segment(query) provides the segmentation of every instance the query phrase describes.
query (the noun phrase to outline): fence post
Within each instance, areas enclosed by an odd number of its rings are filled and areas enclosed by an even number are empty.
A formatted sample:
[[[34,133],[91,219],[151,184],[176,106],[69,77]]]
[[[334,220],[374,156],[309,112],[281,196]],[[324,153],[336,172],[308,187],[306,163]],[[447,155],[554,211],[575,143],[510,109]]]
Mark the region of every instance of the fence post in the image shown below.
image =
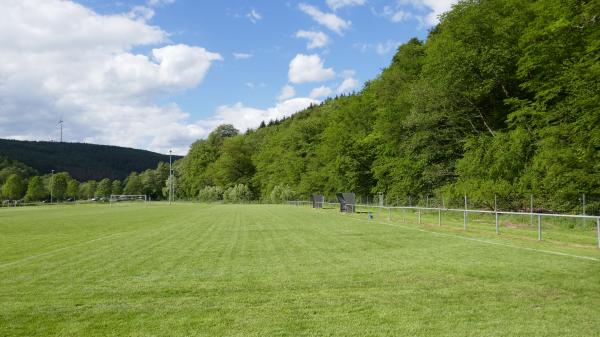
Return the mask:
[[[542,215],[538,214],[538,241],[541,241],[542,240],[542,236],[541,221],[541,216]]]
[[[497,210],[495,213],[495,222],[496,230],[496,234],[499,234],[499,216]]]
[[[417,210],[418,218],[418,223],[420,226],[421,222],[421,210],[419,209]]]
[[[597,228],[598,244],[598,248],[600,248],[600,217],[598,218],[597,219]]]
[[[466,232],[467,228],[467,197],[465,193],[464,198],[464,229]]]
[[[495,220],[496,234],[499,234],[499,222],[497,206],[497,196],[495,193],[494,198],[494,202]]]
[[[388,221],[391,221],[391,207],[389,207],[388,210]]]
[[[438,208],[438,225],[441,226],[441,210],[442,209]]]
[[[533,215],[534,217],[533,212],[533,196],[531,193],[530,198],[530,223],[533,227]]]

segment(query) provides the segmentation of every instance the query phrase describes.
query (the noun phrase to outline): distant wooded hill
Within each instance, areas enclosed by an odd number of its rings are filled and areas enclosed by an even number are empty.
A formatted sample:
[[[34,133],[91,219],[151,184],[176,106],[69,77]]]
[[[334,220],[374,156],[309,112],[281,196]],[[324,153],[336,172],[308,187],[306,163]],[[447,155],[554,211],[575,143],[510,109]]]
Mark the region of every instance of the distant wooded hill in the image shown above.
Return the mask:
[[[139,172],[156,167],[159,162],[169,162],[169,156],[143,150],[113,146],[79,143],[68,143],[33,141],[23,141],[0,139],[0,155],[21,162],[43,174],[47,173],[53,170],[57,172],[64,171],[69,172],[72,177],[80,181],[97,180],[104,178],[117,179],[124,179],[133,171]],[[179,156],[173,156],[173,160],[179,159]]]

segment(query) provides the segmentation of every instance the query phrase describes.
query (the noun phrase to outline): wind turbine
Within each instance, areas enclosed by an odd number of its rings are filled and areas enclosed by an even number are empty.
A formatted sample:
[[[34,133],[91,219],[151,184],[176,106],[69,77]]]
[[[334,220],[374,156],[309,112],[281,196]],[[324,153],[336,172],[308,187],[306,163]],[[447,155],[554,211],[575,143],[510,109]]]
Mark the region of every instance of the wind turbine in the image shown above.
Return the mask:
[[[60,140],[61,144],[63,140],[63,125],[64,121],[63,121],[61,116],[58,123],[60,126]]]

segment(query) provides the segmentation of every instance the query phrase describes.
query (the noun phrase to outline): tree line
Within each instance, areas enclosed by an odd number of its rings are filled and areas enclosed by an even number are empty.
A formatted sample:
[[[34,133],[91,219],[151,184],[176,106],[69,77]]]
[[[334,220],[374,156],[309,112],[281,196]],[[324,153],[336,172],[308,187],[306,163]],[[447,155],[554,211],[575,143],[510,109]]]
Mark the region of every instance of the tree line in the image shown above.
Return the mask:
[[[578,198],[583,192],[591,199],[600,197],[600,52],[599,1],[541,0],[467,0],[460,2],[444,15],[425,41],[412,39],[399,47],[389,66],[357,93],[328,100],[286,119],[240,134],[231,125],[218,127],[209,137],[193,143],[187,156],[176,162],[178,196],[190,198],[225,198],[221,192],[243,184],[254,199],[273,199],[318,193],[330,196],[339,191],[351,191],[364,196],[382,192],[401,203],[423,200],[429,196],[458,201],[467,193],[471,203],[489,207],[496,196],[505,203],[502,207],[520,208],[531,193],[547,201],[543,207],[554,210],[570,210],[578,206]]]
[[[71,176],[79,181],[98,180],[105,178],[123,180],[133,171],[141,172],[146,169],[155,167],[160,162],[168,162],[170,156],[143,150],[115,146],[79,143],[32,141],[24,141],[0,139],[0,154],[25,164],[39,172],[62,171],[68,172]],[[173,156],[174,160],[179,159],[179,156]]]
[[[168,195],[169,165],[161,161],[155,169],[149,169],[139,173],[135,172],[130,173],[128,177],[123,180],[105,178],[98,181],[90,180],[80,182],[70,176],[69,172],[58,172],[53,174],[39,175],[32,174],[33,169],[21,169],[27,166],[14,161],[5,161],[3,165],[0,157],[0,194],[4,200],[22,200],[26,202],[53,201],[59,202],[64,201],[87,200],[95,198],[105,200],[112,195],[126,194],[131,195],[139,195],[144,194],[153,200],[165,199]]]

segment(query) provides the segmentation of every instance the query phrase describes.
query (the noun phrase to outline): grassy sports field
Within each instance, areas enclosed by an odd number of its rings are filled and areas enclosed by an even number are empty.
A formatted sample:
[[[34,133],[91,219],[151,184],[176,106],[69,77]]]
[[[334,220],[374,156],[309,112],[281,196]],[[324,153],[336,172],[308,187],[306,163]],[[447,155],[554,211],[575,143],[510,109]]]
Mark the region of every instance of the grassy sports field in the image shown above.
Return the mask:
[[[137,204],[111,207],[100,205],[0,209],[0,336],[597,336],[600,332],[600,251],[592,245],[566,245],[550,241],[538,242],[506,235],[496,236],[476,227],[466,233],[457,230],[458,226],[437,226],[393,217],[390,223],[384,215],[370,221],[362,215],[341,215],[334,211],[291,206],[251,205]]]

